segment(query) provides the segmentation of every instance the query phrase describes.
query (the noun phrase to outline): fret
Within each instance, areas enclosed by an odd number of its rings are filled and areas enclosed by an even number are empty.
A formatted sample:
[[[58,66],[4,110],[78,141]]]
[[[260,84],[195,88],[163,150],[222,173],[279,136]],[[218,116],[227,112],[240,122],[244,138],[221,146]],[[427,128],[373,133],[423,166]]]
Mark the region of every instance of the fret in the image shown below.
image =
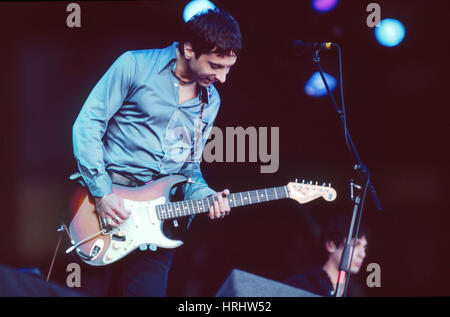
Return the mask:
[[[167,209],[167,205],[162,205],[164,206],[164,210],[161,208],[163,211],[161,213],[161,219],[166,219],[168,215]]]
[[[267,192],[267,189],[264,189],[266,196],[268,202],[269,200]]]
[[[252,192],[255,193],[257,199],[257,203],[261,202],[260,201],[259,196],[257,191],[256,190]]]
[[[286,197],[289,197],[287,190],[287,186],[284,186],[284,189],[286,193]]]
[[[192,210],[188,213],[190,214],[195,214],[196,213],[195,210],[194,203],[192,199],[191,201],[190,201],[192,206]]]
[[[208,209],[212,206],[214,205],[214,200],[213,196],[208,197],[206,198],[208,203]]]
[[[177,203],[172,203],[170,207],[170,208],[172,211],[170,213],[170,217],[174,217],[176,212],[177,212]]]
[[[278,199],[278,197],[276,189],[277,188],[273,188],[275,195],[276,199]]]
[[[211,197],[207,197],[208,206],[210,207],[214,205],[214,200],[213,196],[209,196]]]
[[[204,200],[202,200],[204,199],[200,200],[202,205],[202,211],[205,212],[206,211],[205,208],[204,204]]]
[[[241,200],[241,206],[245,205],[244,204],[243,197],[242,196],[242,192],[238,193],[240,194]]]
[[[179,201],[181,202],[177,202],[178,206],[178,211],[176,215],[178,218],[181,214],[182,215],[184,207],[183,206],[183,201]]]
[[[170,216],[173,217],[175,216],[176,212],[176,203],[172,203],[174,204],[171,204],[170,208],[171,208]]]
[[[247,192],[247,194],[250,204],[252,203],[251,199],[250,192]]]
[[[235,196],[235,194],[231,195],[233,196],[234,204],[234,206],[237,206]]]
[[[181,212],[180,216],[186,215],[185,214],[186,210],[186,206],[187,202],[186,201],[182,201],[181,204]]]
[[[184,216],[186,211],[187,206],[187,202],[186,201],[182,201],[181,203],[182,209],[181,207],[181,212],[180,216]]]
[[[204,202],[205,204],[205,200],[203,199],[201,200],[200,200],[202,207],[202,212],[206,212],[206,208]]]
[[[182,205],[181,207],[180,202],[176,202],[175,204],[176,206],[176,210],[174,214],[176,216],[178,216],[182,210]]]
[[[171,203],[170,206],[170,217],[173,217],[175,215],[176,209],[176,203]]]
[[[192,211],[191,214],[195,214],[199,213],[200,209],[199,210],[198,200],[191,200],[192,207]]]
[[[185,200],[184,213],[183,215],[189,215],[190,210],[189,201],[188,199],[186,202]]]
[[[159,208],[159,218],[162,219],[165,217],[166,213],[164,209],[164,205],[160,205]]]
[[[182,204],[183,208],[182,210],[182,214],[181,214],[182,216],[187,215],[188,207],[189,207],[188,205],[188,201],[183,201]]]
[[[283,190],[283,188],[281,187],[276,188],[279,189],[277,191],[279,195],[283,198],[285,197],[281,195],[284,195]]]

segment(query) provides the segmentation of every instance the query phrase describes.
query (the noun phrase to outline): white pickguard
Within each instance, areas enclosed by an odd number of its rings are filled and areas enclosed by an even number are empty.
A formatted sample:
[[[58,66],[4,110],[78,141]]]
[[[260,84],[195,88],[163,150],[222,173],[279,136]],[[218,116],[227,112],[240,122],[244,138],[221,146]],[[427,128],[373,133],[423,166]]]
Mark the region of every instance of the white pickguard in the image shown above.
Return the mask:
[[[152,250],[154,247],[171,248],[175,248],[180,246],[184,243],[179,240],[173,240],[166,237],[162,231],[163,221],[159,220],[156,213],[155,206],[166,203],[165,197],[161,197],[155,200],[142,202],[124,199],[124,207],[131,212],[130,217],[116,229],[112,229],[112,233],[121,236],[126,236],[124,241],[111,240],[111,244],[104,256],[103,261],[107,264],[115,261],[125,256],[137,248],[140,247],[144,249],[149,245]]]

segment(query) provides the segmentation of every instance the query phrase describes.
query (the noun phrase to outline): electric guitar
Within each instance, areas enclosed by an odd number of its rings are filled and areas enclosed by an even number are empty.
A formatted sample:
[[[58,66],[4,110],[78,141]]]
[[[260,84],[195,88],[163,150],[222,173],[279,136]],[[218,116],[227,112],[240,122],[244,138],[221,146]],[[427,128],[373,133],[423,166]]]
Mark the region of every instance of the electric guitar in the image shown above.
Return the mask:
[[[162,231],[163,221],[203,213],[207,213],[214,204],[214,197],[208,197],[203,199],[174,202],[169,202],[169,194],[173,186],[187,181],[185,177],[180,175],[171,175],[156,180],[140,187],[127,187],[113,184],[112,192],[124,199],[124,207],[131,212],[130,218],[116,228],[110,227],[101,220],[96,210],[94,201],[87,189],[80,187],[77,193],[72,199],[70,210],[72,218],[69,229],[72,246],[65,251],[69,253],[75,250],[82,260],[88,264],[95,266],[101,266],[110,264],[124,257],[139,247],[143,249],[148,247],[155,251],[157,247],[166,248],[176,248],[184,243],[179,240],[173,240],[166,237]],[[284,186],[229,194],[227,197],[230,208],[287,198],[291,198],[302,204],[321,197],[328,201],[333,201],[336,197],[336,191],[330,186],[292,182]]]

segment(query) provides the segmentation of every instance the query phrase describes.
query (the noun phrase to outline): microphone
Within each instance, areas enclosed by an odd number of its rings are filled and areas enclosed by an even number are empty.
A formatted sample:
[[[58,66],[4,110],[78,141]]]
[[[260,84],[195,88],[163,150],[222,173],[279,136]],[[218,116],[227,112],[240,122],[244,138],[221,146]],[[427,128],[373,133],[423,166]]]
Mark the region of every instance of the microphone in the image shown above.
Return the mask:
[[[312,51],[329,50],[336,46],[336,44],[332,42],[305,42],[301,40],[294,40],[292,44],[293,49],[294,53],[298,56],[302,55],[305,51]]]

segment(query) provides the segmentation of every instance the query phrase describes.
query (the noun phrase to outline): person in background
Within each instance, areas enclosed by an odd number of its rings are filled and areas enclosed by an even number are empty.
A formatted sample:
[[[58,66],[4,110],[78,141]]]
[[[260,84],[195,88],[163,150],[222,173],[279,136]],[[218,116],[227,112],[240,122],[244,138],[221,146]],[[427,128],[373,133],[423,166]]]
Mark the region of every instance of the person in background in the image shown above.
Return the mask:
[[[309,270],[301,274],[294,275],[285,280],[284,283],[307,291],[318,295],[330,297],[334,296],[338,279],[339,271],[342,255],[346,242],[350,225],[350,220],[342,216],[338,216],[331,219],[321,235],[320,244],[322,248],[321,250],[323,261],[321,266]],[[368,245],[368,237],[369,231],[367,227],[361,225],[359,230],[350,270],[351,274],[357,274],[360,270],[366,256],[366,252]],[[351,247],[349,257],[350,258],[352,254],[353,245],[355,237],[351,242]]]

